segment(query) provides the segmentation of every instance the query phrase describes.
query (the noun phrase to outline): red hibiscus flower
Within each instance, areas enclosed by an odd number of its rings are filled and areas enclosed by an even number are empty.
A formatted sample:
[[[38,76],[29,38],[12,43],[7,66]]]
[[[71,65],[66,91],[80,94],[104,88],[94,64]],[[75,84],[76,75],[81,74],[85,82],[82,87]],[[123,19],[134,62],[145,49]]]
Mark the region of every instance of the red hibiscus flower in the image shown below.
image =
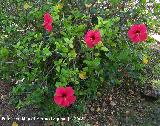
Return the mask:
[[[51,32],[53,27],[51,26],[53,25],[44,25],[44,28],[49,32]]]
[[[44,16],[44,20],[43,25],[45,29],[49,32],[53,31],[52,30],[52,24],[53,20],[50,14],[49,13],[45,13]]]
[[[91,48],[92,48],[96,45],[101,41],[101,36],[99,31],[97,30],[90,30],[86,33],[85,37],[85,41],[88,47]]]
[[[133,24],[128,32],[128,36],[133,43],[138,43],[146,40],[147,38],[147,28],[145,24],[134,24],[134,26]]]
[[[65,87],[67,88],[62,87],[58,87],[56,90],[56,94],[55,94],[54,98],[53,98],[56,104],[62,107],[68,107],[75,102],[76,98],[74,95],[74,89],[73,91],[72,87]]]

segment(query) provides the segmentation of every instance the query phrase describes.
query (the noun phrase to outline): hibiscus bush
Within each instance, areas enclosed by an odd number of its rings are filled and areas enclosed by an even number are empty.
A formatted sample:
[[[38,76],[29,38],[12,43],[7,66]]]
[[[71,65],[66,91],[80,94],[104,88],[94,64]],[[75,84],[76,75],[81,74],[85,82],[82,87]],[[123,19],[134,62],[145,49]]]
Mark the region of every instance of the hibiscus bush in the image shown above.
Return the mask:
[[[127,82],[127,83],[132,84],[134,80],[141,84],[146,80],[144,68],[150,60],[148,48],[154,40],[149,36],[155,32],[159,32],[158,25],[158,16],[160,5],[153,0],[148,3],[144,0],[136,1],[106,0],[54,0],[27,1],[19,0],[1,2],[1,13],[0,32],[1,36],[0,41],[0,76],[3,81],[12,82],[13,87],[11,93],[11,103],[15,105],[18,108],[23,108],[29,106],[37,108],[46,116],[55,115],[69,115],[78,112],[82,112],[85,110],[84,106],[88,100],[96,97],[98,88],[111,85],[120,85]]]

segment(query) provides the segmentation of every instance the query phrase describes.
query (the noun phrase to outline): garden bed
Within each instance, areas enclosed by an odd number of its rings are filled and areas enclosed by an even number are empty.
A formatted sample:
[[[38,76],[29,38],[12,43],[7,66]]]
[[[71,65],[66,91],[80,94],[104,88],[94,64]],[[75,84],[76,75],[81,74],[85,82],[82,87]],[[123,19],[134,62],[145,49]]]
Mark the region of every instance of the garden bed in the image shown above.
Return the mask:
[[[26,125],[37,126],[57,126],[61,125],[72,126],[94,125],[99,126],[111,125],[148,126],[158,126],[160,123],[160,103],[159,99],[160,93],[160,68],[159,41],[153,34],[160,34],[159,13],[160,4],[153,0],[152,2],[144,0],[140,1],[102,0],[44,0],[34,1],[16,0],[12,1],[8,0],[6,1],[0,1],[1,18],[0,25],[0,77],[1,83],[0,96],[1,100],[0,105],[1,110],[0,113],[2,117],[0,121],[1,125],[10,126]],[[59,121],[59,119],[64,117],[70,121]],[[74,119],[74,116],[79,117],[83,117],[83,120]],[[47,121],[50,117],[54,118],[54,121]]]

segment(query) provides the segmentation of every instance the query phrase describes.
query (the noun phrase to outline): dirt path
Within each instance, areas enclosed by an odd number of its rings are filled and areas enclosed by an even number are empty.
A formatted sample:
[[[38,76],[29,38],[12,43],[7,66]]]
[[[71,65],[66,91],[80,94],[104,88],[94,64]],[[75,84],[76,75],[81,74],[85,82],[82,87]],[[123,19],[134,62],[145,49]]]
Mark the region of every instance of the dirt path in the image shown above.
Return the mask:
[[[128,90],[123,88],[113,89],[111,91],[106,89],[107,90],[103,90],[101,94],[103,94],[94,101],[89,104],[88,107],[89,108],[87,113],[89,113],[87,117],[88,121],[94,125],[96,121],[97,126],[109,126],[107,125],[116,126],[160,126],[160,100],[156,100],[150,99],[146,100],[146,98],[141,96],[141,94],[139,88],[133,89]]]

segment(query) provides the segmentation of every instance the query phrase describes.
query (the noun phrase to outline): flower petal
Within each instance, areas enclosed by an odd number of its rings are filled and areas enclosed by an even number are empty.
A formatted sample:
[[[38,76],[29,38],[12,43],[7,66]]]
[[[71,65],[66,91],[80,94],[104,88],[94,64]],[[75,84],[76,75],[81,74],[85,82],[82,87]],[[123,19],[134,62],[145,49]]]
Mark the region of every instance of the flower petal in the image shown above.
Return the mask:
[[[49,13],[45,13],[44,16],[44,22],[47,23],[51,24],[53,21],[52,17]]]
[[[64,107],[69,107],[70,105],[69,101],[65,98],[62,103],[61,106]]]
[[[66,96],[72,96],[74,93],[74,91],[72,87],[66,87]]]
[[[58,87],[56,90],[56,96],[63,96],[61,95],[66,94],[66,91],[64,87]]]
[[[50,32],[52,31],[52,25],[46,25],[44,26],[47,31]]]
[[[101,36],[99,31],[95,31],[94,34],[95,37],[94,44],[98,44],[101,40]]]
[[[63,97],[59,96],[54,96],[54,101],[57,105],[61,105],[63,102]]]
[[[76,100],[76,96],[70,96],[66,98],[69,102],[71,104],[73,104]]]
[[[147,38],[147,33],[142,33],[140,36],[141,41],[145,41]]]
[[[147,28],[145,24],[140,24],[139,26],[140,30],[142,33],[146,33],[147,32]]]

